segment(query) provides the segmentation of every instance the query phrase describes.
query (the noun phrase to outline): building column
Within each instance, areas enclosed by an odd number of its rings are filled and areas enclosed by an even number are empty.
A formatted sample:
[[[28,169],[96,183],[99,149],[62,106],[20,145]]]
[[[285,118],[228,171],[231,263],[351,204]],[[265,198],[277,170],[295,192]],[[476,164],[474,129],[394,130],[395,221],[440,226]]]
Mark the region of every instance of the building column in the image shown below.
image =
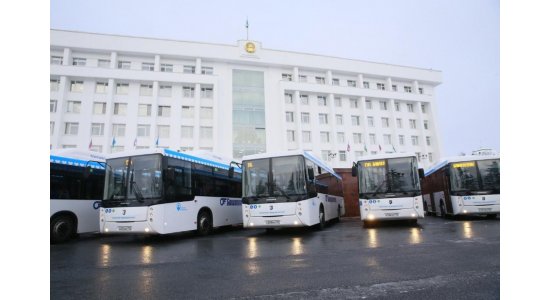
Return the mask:
[[[160,55],[155,55],[154,70],[155,72],[159,72],[160,70]]]
[[[54,119],[54,131],[51,137],[51,144],[52,148],[60,148],[60,144],[62,135],[64,134],[64,130],[63,115],[66,107],[65,100],[66,91],[68,90],[67,85],[68,87],[68,78],[65,76],[60,76],[58,89],[57,96],[57,106]]]
[[[113,135],[112,122],[112,113],[114,109],[113,101],[116,87],[115,88],[116,81],[113,79],[108,79],[107,95],[106,100],[105,118],[104,139],[102,144],[103,146],[104,153],[111,153],[111,148]],[[113,65],[113,59],[110,64]],[[116,57],[116,53],[114,52],[115,56]],[[111,59],[113,56],[111,54]],[[115,62],[116,64],[116,58]]]
[[[358,79],[357,86],[359,88],[364,88],[363,84],[364,78],[363,79],[363,74],[358,74],[358,78],[357,81]]]
[[[195,74],[202,74],[202,62],[201,58],[196,58],[195,67]]]
[[[294,82],[298,82],[299,80],[298,81],[299,75],[299,71],[298,67],[294,67],[293,70],[292,81]]]
[[[397,144],[398,148],[400,146],[398,140],[397,126],[395,114],[395,101],[394,99],[390,99],[390,125],[392,129],[392,136],[391,140],[392,146],[392,151],[394,147],[395,148],[395,152],[399,152],[397,147],[395,147]]]
[[[111,52],[110,61],[110,68],[112,69],[116,69],[117,67],[117,61],[118,57],[117,52]]]
[[[389,91],[393,91],[392,86],[393,85],[392,80],[389,76],[386,80],[388,86],[386,90]]]
[[[331,70],[327,70],[326,73],[326,84],[330,85],[334,84],[332,82],[332,72]]]
[[[329,110],[330,112],[328,117],[328,121],[330,125],[330,142],[331,148],[330,150],[333,154],[334,152],[338,153],[337,139],[336,128],[335,105],[334,102],[334,95],[335,94],[331,93],[328,96],[329,106]],[[347,149],[347,144],[346,146],[346,151]]]
[[[61,65],[67,66],[72,65],[72,53],[71,49],[67,48],[64,48],[63,57],[63,64]]]
[[[151,111],[152,117],[151,127],[152,126],[151,130],[153,138],[152,144],[152,148],[156,148],[157,147],[156,143],[158,136],[159,138],[158,125],[158,100],[159,82],[154,80],[153,85],[152,107]],[[160,138],[159,140],[159,146],[160,144]]]
[[[419,92],[419,85],[417,80],[414,80],[413,83],[413,93],[418,94]]]
[[[426,144],[426,135],[424,127],[424,120],[422,111],[421,107],[422,103],[420,101],[416,103],[416,107],[418,118],[419,124],[418,125],[420,129],[419,143],[421,150],[421,156],[424,155],[427,158],[422,160],[424,166],[430,165],[427,157],[428,153],[427,149],[428,147]],[[433,144],[434,141],[432,139],[431,143]]]
[[[200,105],[201,89],[201,85],[198,83],[195,84],[194,105],[194,122],[193,139],[194,143],[193,148],[194,150],[198,150],[200,143],[200,115],[199,117],[200,111]]]
[[[296,140],[298,147],[298,149],[303,149],[302,131],[301,116],[301,111],[300,96],[299,91],[293,91],[295,92],[291,94],[295,102],[296,112],[296,117],[295,122],[297,122],[296,131]]]
[[[362,96],[359,99],[360,102],[361,118],[360,120],[362,129],[361,131],[363,140],[362,138],[363,145],[361,145],[361,151],[364,151],[365,145],[367,145],[369,136],[368,135],[368,121],[367,116],[366,101],[366,97]],[[368,151],[366,151],[365,155],[368,155]]]

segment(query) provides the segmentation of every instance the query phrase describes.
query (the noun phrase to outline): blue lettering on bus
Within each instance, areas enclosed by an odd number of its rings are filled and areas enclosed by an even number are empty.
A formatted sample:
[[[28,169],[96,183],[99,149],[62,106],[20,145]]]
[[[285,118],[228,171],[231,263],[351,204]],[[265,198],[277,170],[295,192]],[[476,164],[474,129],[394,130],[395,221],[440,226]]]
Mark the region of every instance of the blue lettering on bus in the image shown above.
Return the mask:
[[[96,210],[100,208],[101,206],[101,201],[95,201],[93,204],[93,208]]]
[[[327,197],[327,201],[330,202],[337,202],[337,199],[334,197]]]
[[[221,198],[220,201],[220,205],[222,206],[226,205],[227,206],[241,206],[242,204],[242,200],[233,200],[229,198]]]

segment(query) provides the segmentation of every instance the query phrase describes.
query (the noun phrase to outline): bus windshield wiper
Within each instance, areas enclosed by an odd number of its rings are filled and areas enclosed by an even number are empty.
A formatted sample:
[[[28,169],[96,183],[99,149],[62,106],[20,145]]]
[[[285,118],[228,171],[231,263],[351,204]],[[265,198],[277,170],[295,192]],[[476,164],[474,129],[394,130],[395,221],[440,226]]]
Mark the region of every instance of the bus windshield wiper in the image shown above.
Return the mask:
[[[291,199],[286,193],[283,189],[276,184],[274,182],[273,187],[274,187],[286,198],[288,199],[286,200],[291,200]]]

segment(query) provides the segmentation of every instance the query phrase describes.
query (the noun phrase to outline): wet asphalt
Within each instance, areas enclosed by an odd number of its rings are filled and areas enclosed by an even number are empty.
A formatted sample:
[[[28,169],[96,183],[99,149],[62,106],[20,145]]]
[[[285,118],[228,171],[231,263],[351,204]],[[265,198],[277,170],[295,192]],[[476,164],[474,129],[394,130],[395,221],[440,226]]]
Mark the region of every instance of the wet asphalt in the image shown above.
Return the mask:
[[[473,217],[456,220],[427,217],[414,225],[403,222],[390,222],[365,228],[359,218],[351,218],[329,225],[322,231],[306,228],[286,229],[268,233],[260,229],[227,228],[216,230],[211,236],[199,237],[192,233],[187,233],[164,236],[101,236],[97,234],[82,235],[77,239],[64,244],[50,245],[50,299],[319,299],[500,299],[500,221]]]

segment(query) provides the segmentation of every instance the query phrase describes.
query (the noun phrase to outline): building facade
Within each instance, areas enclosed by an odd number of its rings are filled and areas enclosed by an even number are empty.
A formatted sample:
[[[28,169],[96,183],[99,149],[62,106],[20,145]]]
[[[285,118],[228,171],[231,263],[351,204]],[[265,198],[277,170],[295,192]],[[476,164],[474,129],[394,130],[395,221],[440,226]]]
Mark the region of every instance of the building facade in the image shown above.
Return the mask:
[[[50,77],[50,132],[51,148],[85,148],[104,153],[153,147],[169,148],[182,151],[209,150],[224,156],[238,158],[249,154],[300,149],[309,150],[326,161],[332,168],[349,168],[357,157],[384,152],[415,152],[426,167],[439,159],[441,152],[437,126],[435,88],[443,81],[440,71],[310,54],[263,49],[261,42],[240,40],[236,45],[225,45],[55,30],[51,30]]]

